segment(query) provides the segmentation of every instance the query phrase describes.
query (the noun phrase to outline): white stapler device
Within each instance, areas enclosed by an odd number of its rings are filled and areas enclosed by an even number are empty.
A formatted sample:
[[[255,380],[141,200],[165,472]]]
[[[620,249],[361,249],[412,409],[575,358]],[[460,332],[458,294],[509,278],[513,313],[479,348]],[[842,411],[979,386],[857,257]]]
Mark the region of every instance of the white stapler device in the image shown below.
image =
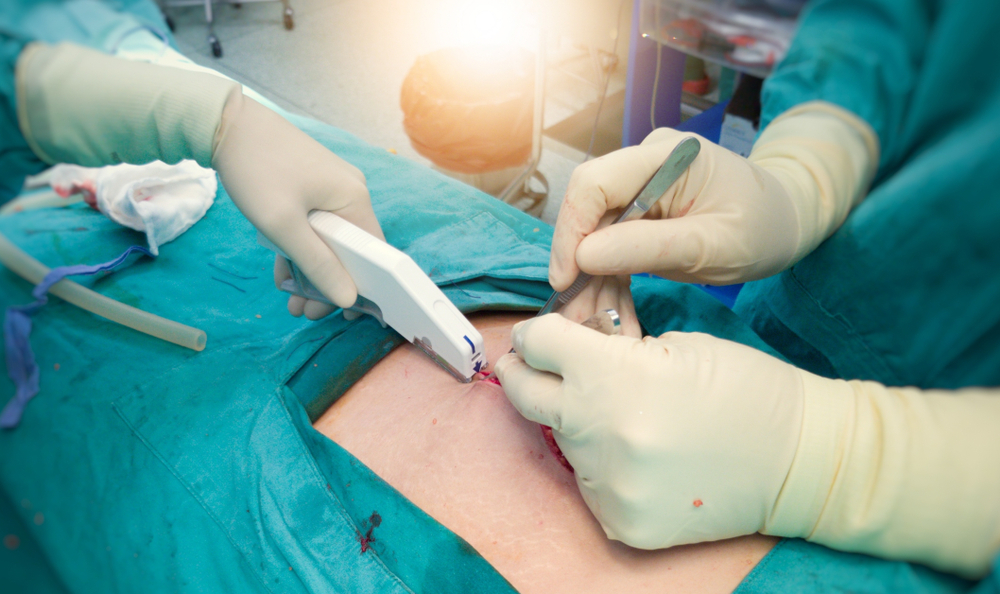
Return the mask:
[[[332,250],[352,277],[358,289],[358,299],[350,309],[374,316],[384,327],[388,325],[420,349],[459,380],[466,383],[487,366],[482,336],[455,306],[409,256],[336,215],[325,211],[312,211],[308,218],[312,227]],[[330,303],[289,260],[292,277],[281,284],[281,290],[311,299]],[[259,242],[284,257],[283,252],[258,233]]]

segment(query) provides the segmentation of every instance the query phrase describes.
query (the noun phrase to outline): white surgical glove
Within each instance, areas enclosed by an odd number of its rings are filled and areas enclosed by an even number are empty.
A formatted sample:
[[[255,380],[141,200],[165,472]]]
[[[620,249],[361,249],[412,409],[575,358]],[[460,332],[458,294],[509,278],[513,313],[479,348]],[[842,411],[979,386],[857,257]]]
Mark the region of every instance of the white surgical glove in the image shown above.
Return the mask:
[[[641,338],[642,330],[637,317],[630,289],[631,275],[619,275],[617,276],[595,276],[576,297],[559,310],[560,314],[571,321],[581,323],[600,311],[614,309],[619,315],[621,335]]]
[[[229,98],[224,111],[212,163],[229,195],[247,218],[288,256],[319,290],[339,307],[350,307],[357,300],[357,289],[349,274],[331,250],[312,229],[306,218],[311,210],[323,210],[333,212],[384,241],[384,236],[372,209],[365,178],[360,170],[340,158],[276,113],[240,93]],[[289,301],[289,312],[315,319],[328,315],[333,308],[326,304],[293,296]],[[288,275],[283,258],[277,257],[274,282],[279,285]]]
[[[802,380],[796,369],[751,348],[702,334],[671,333],[641,340],[623,336],[605,336],[553,313],[515,326],[512,336],[517,355],[507,355],[496,363],[497,376],[512,403],[527,419],[552,427],[557,443],[574,468],[581,493],[609,537],[639,548],[652,549],[739,536],[761,530],[776,500],[796,452],[802,415]]]
[[[295,261],[312,283],[338,306],[347,307],[356,301],[356,285],[333,253],[312,230],[306,219],[311,209],[334,212],[379,238],[385,239],[372,210],[363,174],[275,113],[243,95],[241,85],[221,76],[117,58],[69,43],[53,46],[32,42],[20,53],[15,72],[18,118],[22,133],[35,153],[48,163],[66,162],[95,167],[122,162],[144,164],[158,159],[172,164],[188,157],[216,169],[231,198],[253,225]],[[327,304],[291,297],[288,311],[315,319],[333,311]],[[276,264],[276,281],[280,283],[286,271]]]
[[[721,539],[755,532],[808,539],[835,548],[919,562],[972,578],[985,574],[1000,545],[1000,390],[969,389],[953,393],[890,388],[871,382],[831,380],[815,376],[749,347],[703,334],[673,332],[640,340],[622,336],[605,336],[553,314],[516,325],[511,335],[517,353],[501,357],[494,369],[510,401],[527,419],[552,427],[555,441],[574,468],[581,494],[609,537],[646,550]]]
[[[814,249],[840,225],[868,188],[878,163],[878,140],[867,124],[849,112],[828,103],[814,102],[795,107],[773,121],[760,136],[748,160],[701,138],[701,152],[689,168],[641,220],[610,226],[603,226],[635,196],[681,140],[694,135],[664,128],[653,131],[639,146],[625,148],[579,166],[573,174],[555,228],[550,266],[550,282],[556,290],[565,290],[581,270],[598,276],[651,272],[672,280],[713,284],[729,284],[763,278],[787,268]]]

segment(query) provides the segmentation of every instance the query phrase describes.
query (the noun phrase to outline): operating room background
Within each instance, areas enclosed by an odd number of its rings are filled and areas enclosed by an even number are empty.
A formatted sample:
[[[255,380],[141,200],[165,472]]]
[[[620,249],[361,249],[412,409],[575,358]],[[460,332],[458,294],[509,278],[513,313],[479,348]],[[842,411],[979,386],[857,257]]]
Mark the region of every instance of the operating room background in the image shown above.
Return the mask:
[[[452,37],[451,30],[463,27],[453,18],[454,0],[293,0],[295,30],[284,30],[280,3],[215,5],[215,32],[223,47],[223,57],[214,58],[206,41],[207,31],[203,7],[168,8],[167,13],[176,25],[175,35],[181,51],[193,60],[251,86],[282,107],[344,129],[374,145],[394,150],[401,156],[431,166],[411,146],[404,130],[399,100],[402,81],[418,56],[460,42],[460,33]],[[545,128],[556,126],[578,139],[590,135],[602,90],[590,48],[601,51],[606,66],[614,49],[619,59],[607,84],[607,98],[602,106],[594,152],[598,154],[620,144],[631,3],[618,0],[579,0],[550,20],[545,115]],[[540,217],[553,224],[573,170],[584,159],[586,151],[546,135],[539,170],[549,182],[549,196]]]

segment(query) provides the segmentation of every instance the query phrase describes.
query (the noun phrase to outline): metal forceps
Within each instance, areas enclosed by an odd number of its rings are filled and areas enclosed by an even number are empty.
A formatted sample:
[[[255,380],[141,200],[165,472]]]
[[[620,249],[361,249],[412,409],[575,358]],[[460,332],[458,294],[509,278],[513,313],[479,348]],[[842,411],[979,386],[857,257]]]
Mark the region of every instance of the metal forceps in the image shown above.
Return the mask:
[[[611,224],[616,224],[641,218],[666,192],[689,167],[700,151],[700,142],[694,137],[688,137],[678,144],[653,176],[630,202],[625,209]],[[540,316],[557,311],[577,296],[587,285],[594,276],[581,272],[569,288],[562,292],[555,292],[546,302],[536,316]],[[619,315],[616,310],[610,309],[599,312],[584,322],[583,325],[610,335],[620,333]],[[487,379],[494,377],[496,372],[491,372]],[[508,352],[515,352],[513,348]]]
[[[611,224],[616,224],[641,218],[666,192],[688,168],[700,151],[700,143],[695,137],[688,137],[677,145],[654,175],[625,209]],[[536,316],[540,316],[557,311],[572,300],[584,289],[594,276],[581,272],[569,288],[562,292],[555,292],[545,303]]]
[[[583,326],[597,331],[608,336],[617,335],[621,333],[619,313],[614,309],[605,309],[596,313],[581,324]],[[488,380],[496,376],[495,370],[485,377],[484,380]],[[514,353],[515,349],[512,348],[508,353]]]

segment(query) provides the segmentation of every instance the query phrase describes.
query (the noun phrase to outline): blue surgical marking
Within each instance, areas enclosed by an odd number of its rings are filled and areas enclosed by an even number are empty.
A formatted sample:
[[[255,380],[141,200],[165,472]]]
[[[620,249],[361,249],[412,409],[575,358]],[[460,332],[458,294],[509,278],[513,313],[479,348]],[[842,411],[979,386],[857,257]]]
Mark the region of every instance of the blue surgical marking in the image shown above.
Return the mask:
[[[470,340],[468,336],[463,336],[464,340],[466,340],[472,349],[473,354],[476,354],[476,348],[473,342]]]

